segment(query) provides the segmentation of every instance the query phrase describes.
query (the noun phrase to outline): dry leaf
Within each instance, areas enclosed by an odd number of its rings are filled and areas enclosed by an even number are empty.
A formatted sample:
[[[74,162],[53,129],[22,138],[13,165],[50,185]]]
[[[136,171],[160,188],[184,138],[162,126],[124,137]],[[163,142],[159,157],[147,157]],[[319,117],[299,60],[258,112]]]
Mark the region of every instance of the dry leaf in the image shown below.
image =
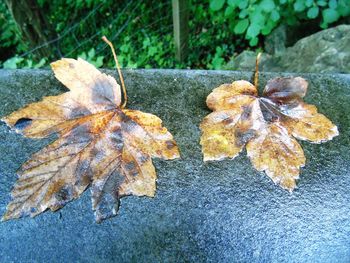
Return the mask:
[[[51,64],[53,70],[57,79],[69,89],[66,93],[56,96],[45,97],[41,102],[33,103],[11,114],[3,119],[10,127],[30,138],[42,138],[54,133],[58,134],[58,139],[43,149],[33,155],[31,159],[24,164],[18,172],[19,177],[12,192],[13,199],[9,204],[3,220],[11,219],[29,215],[33,217],[49,208],[54,211],[60,208],[73,199],[78,198],[87,187],[91,185],[92,203],[97,222],[115,215],[118,210],[120,198],[127,195],[146,196],[154,197],[156,186],[156,172],[150,157],[169,159],[179,158],[179,152],[173,137],[162,125],[162,121],[154,115],[135,110],[121,109],[121,90],[114,78],[100,72],[92,65],[81,59],[62,59]]]
[[[214,112],[205,117],[200,126],[202,131],[201,144],[204,157],[204,161],[219,160],[226,158],[235,158],[246,145],[247,153],[254,167],[260,171],[264,171],[276,183],[291,192],[295,187],[295,180],[299,178],[300,169],[305,163],[305,158],[302,148],[293,137],[303,140],[307,140],[313,143],[319,143],[329,140],[338,135],[337,127],[323,115],[317,112],[316,106],[305,104],[302,99],[306,93],[308,84],[305,79],[297,77],[295,78],[276,78],[269,81],[264,89],[262,97],[258,97],[258,92],[254,85],[244,80],[236,81],[231,84],[224,84],[213,90],[207,98],[207,104]]]

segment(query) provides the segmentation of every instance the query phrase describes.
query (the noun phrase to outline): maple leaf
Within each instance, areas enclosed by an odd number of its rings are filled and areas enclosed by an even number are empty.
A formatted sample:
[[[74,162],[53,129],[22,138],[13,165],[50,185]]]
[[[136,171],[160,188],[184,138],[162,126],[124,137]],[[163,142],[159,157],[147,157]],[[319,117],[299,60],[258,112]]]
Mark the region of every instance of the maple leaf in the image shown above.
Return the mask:
[[[64,58],[51,64],[55,77],[70,90],[62,95],[45,97],[41,102],[32,103],[2,119],[10,126],[28,138],[42,138],[54,134],[58,134],[58,139],[32,156],[30,160],[23,164],[18,173],[19,177],[12,192],[12,199],[2,220],[22,217],[28,215],[33,217],[49,208],[54,211],[64,206],[68,202],[79,197],[87,187],[91,185],[92,204],[97,222],[115,215],[118,210],[120,198],[127,195],[146,196],[154,197],[156,186],[156,172],[151,159],[153,157],[172,159],[179,157],[179,152],[172,135],[162,125],[161,119],[154,115],[135,110],[121,108],[121,89],[114,78],[99,71],[89,63],[81,59],[76,60]]]
[[[224,84],[213,90],[207,98],[207,105],[214,112],[206,116],[200,126],[202,133],[201,140],[202,150],[204,157],[204,161],[219,160],[226,158],[235,158],[246,145],[247,154],[255,168],[259,171],[264,171],[276,183],[291,192],[295,187],[295,180],[299,178],[300,169],[305,163],[305,158],[303,150],[295,138],[309,141],[313,143],[319,143],[329,140],[338,135],[337,127],[323,115],[317,112],[316,107],[305,103],[302,99],[306,94],[308,82],[299,76],[295,78],[277,78],[269,80],[260,98],[256,86],[244,80],[235,81],[231,84]]]

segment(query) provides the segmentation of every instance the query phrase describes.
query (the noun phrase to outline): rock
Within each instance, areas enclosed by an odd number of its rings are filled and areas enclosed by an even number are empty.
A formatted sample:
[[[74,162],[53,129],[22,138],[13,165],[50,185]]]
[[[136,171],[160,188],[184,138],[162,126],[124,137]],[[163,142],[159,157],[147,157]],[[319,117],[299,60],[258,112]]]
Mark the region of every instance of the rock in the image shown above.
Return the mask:
[[[256,53],[252,51],[246,50],[241,53],[233,59],[226,65],[224,67],[225,70],[233,70],[250,71],[253,69],[252,66],[255,63]]]
[[[250,71],[255,69],[255,64],[257,53],[252,51],[246,50],[248,51],[244,51],[234,58],[223,67],[224,70],[231,70],[246,71]],[[260,64],[263,64],[265,60],[271,57],[267,54],[263,53],[260,60]]]
[[[277,54],[281,53],[286,50],[287,34],[287,25],[283,24],[273,30],[266,38],[264,42],[265,50],[268,54]]]
[[[273,55],[281,54],[285,51],[287,47],[291,47],[299,40],[310,35],[315,33],[319,31],[319,20],[308,20],[310,21],[305,21],[301,24],[290,26],[292,25],[282,24],[276,28],[268,35],[266,37],[264,41],[264,48],[266,53]]]
[[[87,190],[80,199],[70,203],[56,213],[49,211],[32,219],[27,218],[0,223],[0,257],[2,262],[233,262],[348,262],[350,253],[350,138],[350,116],[343,113],[350,112],[350,75],[338,75],[300,74],[311,83],[305,101],[314,104],[339,127],[340,135],[329,142],[321,144],[302,143],[308,163],[302,168],[297,190],[292,194],[274,185],[265,174],[255,171],[244,152],[237,159],[203,164],[199,140],[200,132],[198,126],[204,116],[210,112],[205,105],[205,99],[211,90],[221,84],[241,79],[251,80],[253,74],[249,72],[182,70],[125,70],[125,76],[129,99],[128,107],[156,114],[163,119],[164,124],[174,135],[182,152],[182,159],[173,161],[155,160],[154,164],[158,172],[158,188],[155,198],[127,197],[123,199],[119,215],[100,224],[96,224],[91,209],[90,194]],[[37,101],[44,96],[58,94],[66,90],[54,78],[50,71],[40,70],[0,70],[0,116],[6,115],[30,102]],[[15,173],[21,164],[50,140],[30,140],[9,131],[5,124],[0,124],[0,214],[4,213],[6,205],[10,201],[9,193],[16,179]],[[288,74],[274,73],[260,73],[260,87],[270,78]],[[116,71],[107,71],[115,76]]]
[[[292,47],[286,49],[285,52],[277,54],[263,63],[261,67],[263,71],[275,71],[298,72],[332,73],[350,73],[350,25],[341,25],[334,28],[327,29],[300,40]]]
[[[274,55],[263,53],[259,67],[260,71],[271,72],[298,72],[321,73],[350,73],[350,25],[341,25],[333,28],[325,30],[299,40],[293,47],[285,48],[286,40],[284,39],[286,36],[282,26],[270,41],[266,48]],[[252,51],[244,51],[229,62],[223,69],[232,70],[248,71],[255,69],[255,63],[256,53]],[[281,43],[278,44],[278,38],[281,38]]]

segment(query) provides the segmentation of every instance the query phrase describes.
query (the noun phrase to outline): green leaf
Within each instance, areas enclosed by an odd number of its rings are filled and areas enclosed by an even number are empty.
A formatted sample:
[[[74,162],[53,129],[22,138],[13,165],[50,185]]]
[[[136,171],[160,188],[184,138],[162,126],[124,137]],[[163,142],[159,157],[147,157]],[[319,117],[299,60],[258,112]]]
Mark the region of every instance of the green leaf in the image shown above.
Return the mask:
[[[307,13],[307,17],[311,19],[313,19],[317,17],[319,13],[319,7],[315,6],[311,8],[310,8]]]
[[[286,0],[279,0],[280,5],[281,4],[284,4],[288,1]]]
[[[270,17],[272,21],[276,22],[280,19],[280,15],[278,11],[274,10],[271,12],[271,13]]]
[[[225,62],[224,58],[222,58],[222,56],[224,52],[222,48],[220,47],[216,47],[216,52],[213,59],[212,58],[211,64],[208,65],[210,69],[221,69],[224,62]]]
[[[87,53],[89,59],[90,59],[94,58],[95,54],[95,50],[96,49],[92,48],[88,51],[88,55]]]
[[[317,5],[322,7],[327,5],[327,2],[323,0],[318,0],[317,3]]]
[[[34,65],[34,68],[37,69],[43,67],[46,63],[46,59],[44,58],[42,58],[38,63]]]
[[[251,24],[258,24],[262,26],[263,25],[264,25],[267,18],[262,12],[263,11],[259,8],[257,8],[250,14],[250,18]]]
[[[120,50],[125,53],[128,53],[130,45],[129,42],[128,44],[124,44],[120,46]]]
[[[332,23],[338,20],[339,16],[339,14],[336,10],[328,8],[328,9],[323,10],[323,12],[322,13],[324,22],[328,24],[331,23]]]
[[[262,28],[261,32],[263,35],[267,35],[271,33],[272,29],[274,28],[276,24],[272,20],[268,20],[264,27]]]
[[[338,4],[338,8],[337,9],[340,15],[346,17],[344,16],[349,16],[350,14],[350,2],[347,1],[349,0],[339,0]]]
[[[248,10],[246,9],[242,9],[244,10],[241,10],[239,14],[239,18],[241,18],[241,19],[246,17],[248,14]]]
[[[27,59],[26,61],[27,65],[22,67],[24,69],[28,69],[32,68],[33,64],[33,61],[31,59]]]
[[[326,29],[328,26],[328,24],[323,21],[324,22],[321,22],[320,26],[322,29]]]
[[[225,14],[224,12],[225,17],[231,16],[233,14],[234,8],[232,6],[228,6],[225,10]]]
[[[150,46],[150,44],[151,42],[149,37],[148,37],[144,39],[143,43],[143,47],[145,48],[149,46]]]
[[[261,27],[257,24],[250,24],[250,26],[248,28],[247,33],[246,35],[248,39],[254,38],[255,37],[260,33]]]
[[[4,62],[3,67],[5,69],[15,69],[17,68],[17,64],[18,64],[24,60],[24,58],[20,57],[13,57],[9,59]]]
[[[306,0],[305,3],[306,8],[307,7],[311,7],[313,5],[314,1],[312,0]]]
[[[239,1],[238,7],[241,9],[243,9],[247,8],[248,4],[248,0],[243,0]]]
[[[240,0],[228,0],[227,3],[228,5],[233,7],[237,7],[240,2]]]
[[[260,7],[263,8],[261,9],[267,12],[270,12],[275,8],[275,4],[273,0],[264,0],[260,3]]]
[[[98,56],[96,60],[97,61],[91,61],[91,62],[95,67],[99,68],[103,65],[103,61],[104,57],[102,56]]]
[[[212,65],[214,69],[221,69],[223,64],[226,61],[223,58],[219,57],[214,57],[214,59],[212,61]]]
[[[237,34],[242,34],[247,28],[249,24],[249,20],[247,19],[243,19],[238,22],[234,28],[234,33]]]
[[[133,63],[129,61],[127,67],[128,68],[137,68],[138,64],[137,66],[137,63]]]
[[[151,46],[148,51],[148,55],[150,56],[154,56],[157,52],[157,47],[153,46]]]
[[[225,0],[211,0],[210,3],[210,9],[214,11],[216,11],[220,10],[223,6],[225,2]]]
[[[293,6],[295,11],[297,12],[301,12],[305,10],[306,6],[305,5],[304,0],[297,0],[294,4]]]
[[[83,58],[81,59],[87,60],[87,56],[85,51],[83,52],[77,56],[79,57],[77,58]]]
[[[337,1],[338,0],[330,0],[329,3],[329,7],[332,9],[336,9],[338,4]]]
[[[249,42],[249,45],[252,46],[256,46],[258,43],[258,38],[254,37],[256,38],[252,38]]]

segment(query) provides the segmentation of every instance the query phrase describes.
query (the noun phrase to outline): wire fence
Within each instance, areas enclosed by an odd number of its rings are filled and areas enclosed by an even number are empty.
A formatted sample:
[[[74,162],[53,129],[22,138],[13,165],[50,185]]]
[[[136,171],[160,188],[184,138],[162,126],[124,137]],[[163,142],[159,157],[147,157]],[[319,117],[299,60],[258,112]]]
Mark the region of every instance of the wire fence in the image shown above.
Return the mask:
[[[87,52],[93,48],[95,57],[99,56],[110,57],[110,51],[106,44],[100,39],[104,34],[113,42],[117,50],[125,43],[131,45],[131,49],[136,61],[140,54],[145,52],[144,39],[150,38],[154,36],[166,46],[172,45],[172,39],[163,37],[167,35],[172,35],[172,10],[171,1],[158,1],[129,0],[117,5],[114,0],[111,4],[106,5],[106,1],[102,1],[89,9],[84,10],[84,15],[75,15],[64,30],[58,30],[56,37],[29,50],[18,56],[24,58],[30,57],[38,50],[48,46],[53,49],[57,49],[58,56],[65,57],[76,57],[83,52]]]

